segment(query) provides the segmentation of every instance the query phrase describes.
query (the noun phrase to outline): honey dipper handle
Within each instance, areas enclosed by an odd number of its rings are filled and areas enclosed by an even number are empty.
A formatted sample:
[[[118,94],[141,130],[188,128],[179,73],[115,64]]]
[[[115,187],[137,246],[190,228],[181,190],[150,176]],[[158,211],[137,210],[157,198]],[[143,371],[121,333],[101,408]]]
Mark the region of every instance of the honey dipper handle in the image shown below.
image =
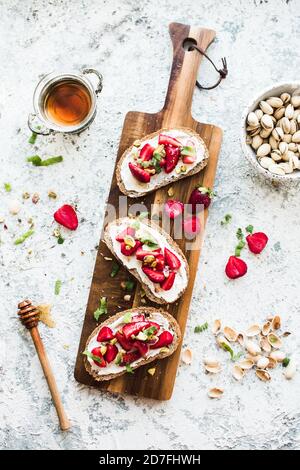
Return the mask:
[[[39,334],[38,328],[34,327],[35,328],[30,329],[31,336],[33,340],[45,377],[47,381],[48,385],[57,413],[59,419],[60,425],[61,430],[65,431],[70,428],[70,423],[68,418],[65,412],[57,386],[46,352]]]

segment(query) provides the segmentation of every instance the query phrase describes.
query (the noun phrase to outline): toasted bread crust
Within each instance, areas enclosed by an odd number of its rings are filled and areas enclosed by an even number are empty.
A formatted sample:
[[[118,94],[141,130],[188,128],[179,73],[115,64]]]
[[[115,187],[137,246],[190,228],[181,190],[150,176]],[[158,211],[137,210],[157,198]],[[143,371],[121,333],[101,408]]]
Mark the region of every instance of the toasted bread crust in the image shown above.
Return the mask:
[[[91,334],[88,338],[86,344],[86,350],[89,343],[93,337],[97,335],[100,330],[103,326],[109,326],[113,322],[127,313],[134,312],[139,314],[143,314],[146,316],[150,316],[155,313],[159,313],[165,317],[168,321],[174,334],[174,339],[172,344],[167,348],[170,350],[160,353],[154,357],[150,357],[142,361],[138,364],[132,367],[133,370],[137,368],[145,365],[153,361],[158,359],[162,359],[171,355],[177,348],[180,342],[181,338],[181,333],[180,328],[176,320],[167,312],[161,309],[157,309],[150,307],[138,307],[119,312],[112,316],[98,326]],[[116,373],[108,374],[104,376],[99,376],[92,368],[86,356],[83,357],[84,365],[87,372],[97,381],[105,381],[113,379],[118,377],[127,373],[127,370]]]
[[[109,233],[109,229],[110,225],[121,225],[127,218],[129,222],[130,221],[135,220],[128,217],[124,217],[116,220],[108,224],[104,232],[104,240],[109,249],[125,268],[139,281],[143,288],[148,298],[152,301],[159,304],[168,304],[168,302],[162,298],[155,295],[150,289],[147,284],[143,282],[139,273],[136,269],[128,269],[122,261],[114,251],[112,241]],[[187,278],[189,278],[189,268],[188,263],[185,256],[182,251],[176,243],[169,234],[156,224],[148,220],[143,219],[142,223],[143,223],[153,228],[163,236],[170,245],[175,252],[183,259],[187,275]],[[176,298],[172,303],[176,301],[183,293],[187,286],[185,286],[178,294]]]
[[[196,131],[190,128],[184,127],[179,127],[177,126],[172,128],[163,128],[153,133],[147,135],[140,140],[144,141],[149,140],[163,132],[167,132],[175,128],[183,131],[198,139],[204,147],[204,158],[190,171],[186,174],[174,174],[170,180],[165,183],[155,185],[151,190],[146,190],[142,192],[138,192],[133,190],[127,190],[122,180],[121,175],[121,169],[123,162],[128,155],[131,151],[135,145],[131,145],[122,155],[117,165],[116,172],[117,183],[121,192],[126,195],[130,197],[141,197],[154,191],[159,188],[170,184],[175,181],[188,177],[195,174],[199,172],[207,165],[209,157],[209,153],[207,148],[203,140]]]

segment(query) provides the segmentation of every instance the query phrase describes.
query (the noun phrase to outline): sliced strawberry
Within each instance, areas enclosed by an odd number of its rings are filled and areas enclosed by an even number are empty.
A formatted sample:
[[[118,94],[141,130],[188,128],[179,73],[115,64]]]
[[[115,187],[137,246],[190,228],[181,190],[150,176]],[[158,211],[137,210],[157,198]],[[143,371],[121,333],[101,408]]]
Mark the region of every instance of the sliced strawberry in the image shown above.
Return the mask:
[[[116,345],[109,344],[108,343],[106,352],[104,356],[104,357],[107,362],[107,363],[111,363],[116,357],[118,353],[118,349],[116,346]]]
[[[144,183],[148,183],[150,180],[150,175],[148,172],[134,164],[130,162],[128,163],[129,167],[132,174],[136,179]]]
[[[149,351],[149,347],[145,342],[141,341],[135,341],[134,343],[134,347],[139,351],[140,355],[144,357],[148,352]]]
[[[127,227],[126,229],[121,232],[117,235],[116,239],[118,242],[122,242],[124,241],[124,237],[128,236],[135,237],[135,229],[131,227]]]
[[[116,335],[116,337],[118,341],[122,348],[123,349],[126,351],[129,351],[133,349],[133,341],[129,340],[131,339],[126,339],[124,335],[120,332],[117,332]]]
[[[54,214],[54,218],[56,222],[65,227],[71,230],[76,230],[78,226],[78,220],[77,215],[74,209],[71,205],[65,204],[57,210]]]
[[[195,162],[196,160],[196,155],[184,155],[183,157],[182,155],[182,160],[184,164],[191,164]]]
[[[171,344],[173,340],[173,335],[168,331],[163,331],[158,338],[158,341],[154,344],[150,346],[150,349],[155,349],[165,347]]]
[[[159,331],[160,327],[161,326],[157,323],[152,321],[149,321],[150,327],[154,326],[156,329],[157,330],[153,333],[155,334]]]
[[[132,317],[131,322],[136,322],[145,321],[145,316],[142,314],[138,315],[136,315]]]
[[[126,256],[130,256],[136,252],[137,250],[142,244],[139,240],[136,240],[135,242],[135,246],[133,247],[131,247],[125,244],[125,242],[121,242],[121,253]]]
[[[235,279],[244,276],[247,272],[247,265],[241,258],[234,256],[230,256],[226,266],[225,268],[225,272],[227,276],[231,279]]]
[[[181,263],[178,257],[171,251],[167,248],[165,247],[164,251],[165,261],[168,266],[173,270],[177,270],[180,268],[181,264]]]
[[[161,285],[162,289],[166,291],[171,289],[174,283],[175,278],[176,274],[175,272],[170,272],[170,274],[169,275]]]
[[[163,157],[159,162],[160,167],[164,167],[166,163],[166,161]]]
[[[165,259],[163,255],[162,254],[158,254],[157,256],[156,254],[156,263],[157,263],[155,267],[156,270],[159,271],[163,271],[163,270],[165,266]]]
[[[146,251],[141,248],[138,248],[136,252],[136,257],[137,259],[142,261],[143,260],[145,256],[149,255],[153,255],[155,256],[160,253],[161,253],[161,249],[159,249],[151,251]]]
[[[120,364],[122,366],[124,366],[130,364],[135,361],[141,357],[141,355],[139,351],[132,351],[134,352],[129,352],[123,355],[122,360]]]
[[[261,253],[265,247],[268,241],[268,238],[266,234],[262,232],[255,232],[257,233],[249,234],[246,238],[247,242],[250,250],[252,253],[257,254]]]
[[[144,161],[148,161],[151,160],[153,153],[155,149],[156,148],[152,147],[149,143],[146,143],[142,148],[140,151],[139,157]]]
[[[126,324],[123,326],[122,331],[126,340],[130,339],[132,336],[132,335],[136,336],[141,331],[151,326],[150,322],[146,321],[143,321],[139,322],[134,322]]]
[[[151,268],[143,266],[142,268],[143,272],[147,275],[150,280],[155,283],[161,283],[164,281],[165,277],[163,273],[155,270]]]
[[[180,154],[180,149],[181,148],[168,145],[165,146],[166,155],[165,157],[166,163],[164,168],[166,173],[169,173],[174,170],[179,160]]]
[[[91,352],[92,355],[100,358],[92,361],[98,366],[101,367],[106,367],[106,362],[102,355],[100,347],[95,347]]]
[[[173,220],[174,219],[178,217],[183,212],[184,208],[184,204],[180,201],[169,199],[171,200],[166,201],[164,208],[165,213],[169,216],[169,218]]]
[[[102,342],[109,341],[114,338],[114,336],[113,332],[110,327],[105,326],[101,328],[98,334],[97,339],[98,342]]]
[[[158,143],[160,144],[172,146],[177,147],[181,147],[182,144],[176,139],[177,138],[171,137],[160,133]]]

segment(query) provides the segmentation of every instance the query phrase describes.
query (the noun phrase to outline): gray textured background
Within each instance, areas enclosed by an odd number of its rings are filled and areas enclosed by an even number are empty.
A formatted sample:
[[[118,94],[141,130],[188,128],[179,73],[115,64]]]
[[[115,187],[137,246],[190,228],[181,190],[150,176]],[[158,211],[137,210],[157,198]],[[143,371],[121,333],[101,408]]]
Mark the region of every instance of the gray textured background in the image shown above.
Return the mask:
[[[194,325],[219,317],[232,326],[244,328],[254,321],[262,321],[267,314],[278,312],[282,317],[287,329],[295,333],[286,340],[287,353],[299,353],[299,197],[297,188],[278,190],[263,183],[252,174],[240,150],[238,131],[243,108],[260,90],[276,82],[299,78],[300,0],[250,1],[225,0],[155,1],[17,1],[0,1],[1,86],[0,91],[0,215],[5,217],[8,231],[0,225],[1,324],[0,347],[0,446],[6,449],[143,448],[153,449],[246,448],[299,448],[299,374],[291,383],[284,380],[281,369],[273,371],[271,384],[260,383],[251,373],[241,384],[234,383],[227,366],[218,379],[203,375],[201,357],[215,348],[210,333],[194,335]],[[210,49],[211,55],[217,59],[226,54],[230,72],[227,80],[217,90],[210,92],[195,91],[193,112],[196,119],[220,125],[225,131],[216,183],[217,196],[210,214],[205,242],[184,342],[194,350],[193,366],[180,366],[172,400],[164,403],[106,395],[77,384],[73,378],[73,370],[102,221],[104,203],[107,196],[124,116],[128,110],[157,111],[162,105],[169,76],[171,50],[167,24],[173,21],[210,27],[217,31],[217,39]],[[79,137],[38,138],[35,150],[28,143],[27,115],[32,106],[32,93],[39,76],[53,70],[79,70],[84,66],[93,66],[103,72],[105,84],[99,103],[99,113],[91,128]],[[71,433],[62,434],[29,336],[16,320],[16,304],[27,295],[37,302],[52,302],[57,327],[51,330],[42,325],[40,329],[53,365],[66,408],[73,424]],[[234,245],[236,228],[250,223],[267,232],[270,238],[269,246],[260,257],[244,254],[249,266],[249,275],[235,282],[228,281],[223,274],[224,264]],[[52,235],[54,210],[64,202],[77,203],[81,223],[75,233],[65,233],[66,243],[58,246]],[[46,168],[32,168],[24,159],[33,152],[42,155],[63,154],[63,164]],[[18,217],[9,215],[7,206],[12,198],[22,201],[23,191],[38,192],[42,200],[36,205],[24,200]],[[17,247],[13,245],[14,237],[27,230],[29,216],[34,218],[37,233],[24,244]],[[225,394],[221,401],[210,401],[205,394],[213,383],[225,386]],[[220,219],[228,212],[233,213],[233,223],[225,229],[220,227]],[[60,296],[54,296],[55,279],[61,279],[63,283]],[[48,190],[55,190],[59,196],[58,202],[47,199]],[[201,66],[201,78],[212,76],[207,65]],[[3,191],[3,182],[11,182],[13,189],[9,195]]]

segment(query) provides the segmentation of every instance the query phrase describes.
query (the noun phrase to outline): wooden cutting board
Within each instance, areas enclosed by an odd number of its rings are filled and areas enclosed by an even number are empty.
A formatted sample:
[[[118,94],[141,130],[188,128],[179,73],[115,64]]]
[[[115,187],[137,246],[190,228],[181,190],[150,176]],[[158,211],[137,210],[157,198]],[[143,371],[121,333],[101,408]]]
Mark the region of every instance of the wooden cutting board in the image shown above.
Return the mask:
[[[117,157],[117,162],[125,150],[136,140],[163,127],[185,126],[196,130],[204,140],[209,150],[210,157],[208,166],[199,174],[189,177],[171,185],[174,190],[173,198],[186,202],[191,191],[198,183],[213,188],[218,158],[222,137],[222,130],[214,125],[200,123],[194,120],[191,114],[191,107],[197,73],[202,57],[197,51],[188,51],[183,48],[183,44],[188,38],[196,41],[199,47],[206,50],[215,37],[215,31],[194,27],[172,22],[168,28],[172,39],[174,56],[168,89],[164,106],[160,112],[153,114],[138,112],[130,112],[126,115]],[[75,377],[78,382],[111,392],[132,394],[162,400],[167,400],[171,397],[180,356],[180,346],[172,356],[137,369],[134,374],[126,374],[114,380],[98,383],[85,371],[82,354],[87,338],[97,325],[92,315],[99,305],[99,299],[105,295],[108,299],[108,315],[100,319],[103,320],[121,310],[127,309],[141,304],[138,285],[130,303],[124,300],[124,293],[120,286],[121,281],[131,278],[123,267],[115,278],[110,277],[112,262],[103,259],[112,255],[101,239],[100,240],[88,302],[75,369]],[[168,310],[177,320],[184,334],[200,253],[201,235],[194,241],[196,249],[192,250],[186,250],[186,239],[176,240],[186,254],[190,268],[190,277],[187,289],[179,301],[168,306]],[[150,212],[152,203],[164,203],[169,197],[167,193],[168,187],[164,187],[142,199]],[[108,203],[118,207],[121,194],[116,183],[115,174],[112,180]],[[156,367],[155,376],[151,376],[146,372],[150,367]],[[129,206],[142,201],[139,199],[129,199]],[[203,226],[208,215],[205,210]],[[204,320],[199,313],[198,323]],[[147,305],[151,306],[156,305],[147,300]]]

